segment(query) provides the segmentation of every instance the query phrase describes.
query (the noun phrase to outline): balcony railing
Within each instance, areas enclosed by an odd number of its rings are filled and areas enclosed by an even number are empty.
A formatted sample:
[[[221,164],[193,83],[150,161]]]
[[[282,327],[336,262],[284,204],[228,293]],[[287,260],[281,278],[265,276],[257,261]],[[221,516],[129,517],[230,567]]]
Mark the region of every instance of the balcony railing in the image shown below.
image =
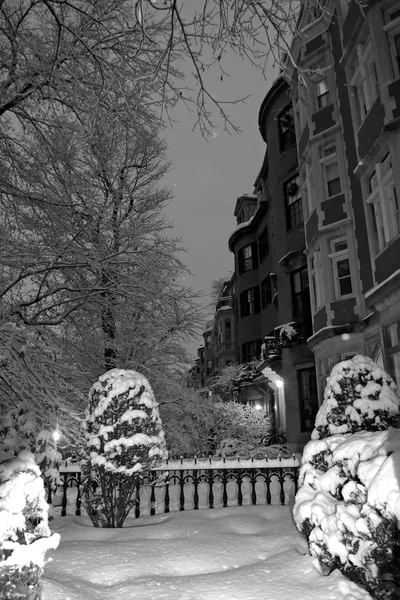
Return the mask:
[[[225,351],[230,351],[235,348],[233,342],[223,342],[225,343],[221,343],[217,344],[216,350],[217,354],[219,354]]]
[[[263,343],[261,347],[261,356],[262,360],[270,362],[281,360],[281,347],[276,337],[272,336],[266,336]]]
[[[295,321],[293,321],[276,327],[274,331],[277,342],[281,347],[286,348],[291,348],[295,344],[303,343],[307,337],[305,329],[303,324]]]

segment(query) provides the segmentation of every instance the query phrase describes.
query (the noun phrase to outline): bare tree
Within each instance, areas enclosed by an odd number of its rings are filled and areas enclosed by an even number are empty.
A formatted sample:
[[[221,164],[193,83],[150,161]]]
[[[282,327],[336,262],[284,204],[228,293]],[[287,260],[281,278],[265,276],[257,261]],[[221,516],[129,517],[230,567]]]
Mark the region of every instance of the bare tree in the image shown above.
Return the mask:
[[[237,129],[227,113],[228,105],[241,99],[217,100],[207,84],[207,72],[210,67],[218,67],[222,80],[226,75],[224,58],[230,50],[264,73],[268,60],[282,66],[285,57],[290,58],[290,40],[298,30],[301,13],[307,10],[316,17],[327,11],[327,0],[271,0],[267,3],[261,0],[199,0],[191,4],[182,0],[8,0],[1,0],[0,10],[0,117],[10,112],[22,123],[27,119],[35,119],[35,105],[46,103],[51,109],[66,107],[79,117],[80,113],[96,114],[98,110],[115,110],[115,99],[123,99],[118,108],[118,117],[123,119],[140,104],[156,107],[161,121],[168,121],[168,107],[181,100],[194,111],[196,123],[204,135],[211,129],[214,109],[221,116],[227,129]],[[176,64],[190,65],[190,78],[183,81]]]

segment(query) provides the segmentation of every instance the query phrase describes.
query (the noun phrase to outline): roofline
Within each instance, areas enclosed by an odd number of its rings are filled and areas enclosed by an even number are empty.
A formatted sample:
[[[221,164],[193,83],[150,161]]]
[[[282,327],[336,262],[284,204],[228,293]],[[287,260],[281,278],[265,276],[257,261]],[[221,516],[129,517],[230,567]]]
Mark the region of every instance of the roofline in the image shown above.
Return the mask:
[[[264,130],[263,124],[266,111],[268,105],[271,101],[274,96],[279,92],[281,87],[284,86],[290,87],[281,74],[274,82],[265,97],[262,103],[259,111],[258,120],[258,126],[260,134],[266,144],[267,142]]]

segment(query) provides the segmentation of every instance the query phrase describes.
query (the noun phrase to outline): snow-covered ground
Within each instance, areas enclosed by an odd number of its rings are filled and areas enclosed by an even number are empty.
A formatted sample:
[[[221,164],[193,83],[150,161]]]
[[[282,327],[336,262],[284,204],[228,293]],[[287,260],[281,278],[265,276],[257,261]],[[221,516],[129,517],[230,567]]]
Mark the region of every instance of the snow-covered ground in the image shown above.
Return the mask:
[[[44,600],[309,600],[371,600],[367,593],[335,571],[328,578],[321,575],[313,558],[308,555],[305,538],[294,527],[290,506],[247,506],[171,513],[126,520],[124,529],[94,529],[87,517],[56,517],[50,524],[52,531],[62,534],[59,548],[52,553],[53,560],[46,565],[44,579]]]

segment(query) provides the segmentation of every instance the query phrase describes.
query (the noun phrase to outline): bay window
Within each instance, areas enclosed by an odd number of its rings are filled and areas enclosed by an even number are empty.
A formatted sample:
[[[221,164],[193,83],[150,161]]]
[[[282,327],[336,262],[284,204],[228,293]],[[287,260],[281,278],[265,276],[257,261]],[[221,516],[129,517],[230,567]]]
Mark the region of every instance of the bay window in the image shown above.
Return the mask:
[[[380,163],[375,164],[373,170],[369,174],[366,181],[366,185],[368,196],[365,201],[370,207],[370,213],[376,254],[381,251],[400,233],[400,209],[394,181],[393,171],[390,154],[389,152]]]

